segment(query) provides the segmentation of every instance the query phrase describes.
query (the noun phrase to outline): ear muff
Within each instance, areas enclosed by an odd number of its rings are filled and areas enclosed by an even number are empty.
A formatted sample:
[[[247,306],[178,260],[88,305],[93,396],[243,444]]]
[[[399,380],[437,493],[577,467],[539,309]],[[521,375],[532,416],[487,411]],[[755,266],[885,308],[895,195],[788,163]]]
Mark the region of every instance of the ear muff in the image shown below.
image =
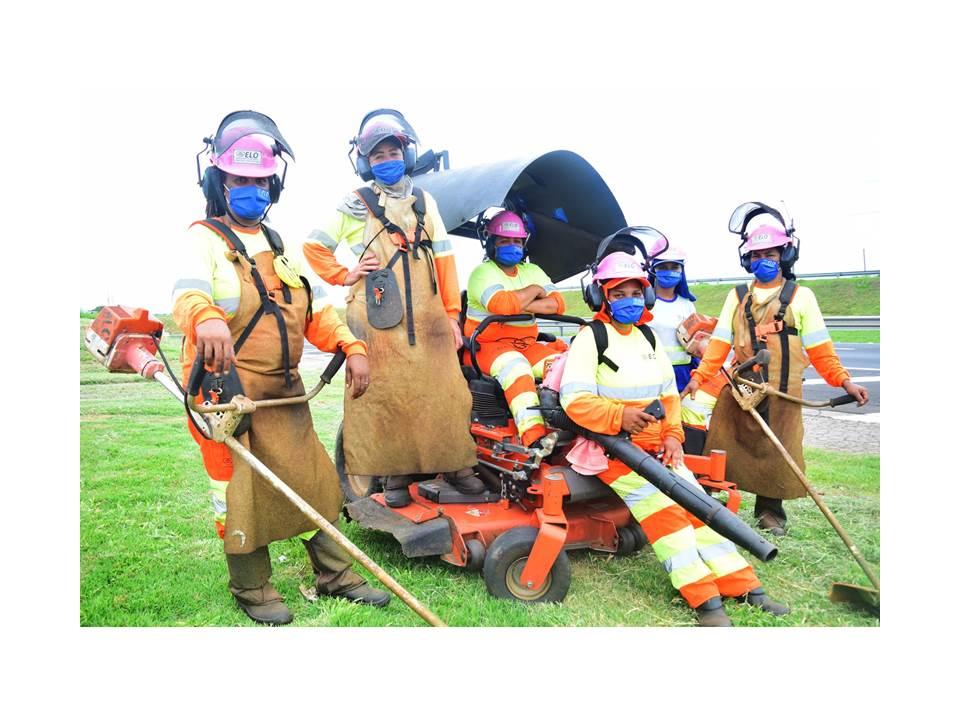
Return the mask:
[[[594,281],[584,287],[582,291],[583,299],[588,308],[595,312],[599,311],[604,307],[605,299],[602,288],[598,282]]]
[[[278,175],[274,175],[269,178],[269,192],[271,204],[275,204],[279,201],[280,195],[283,189],[283,183]]]
[[[646,285],[644,288],[644,302],[646,310],[652,310],[656,302],[656,293],[652,285]]]
[[[356,171],[363,181],[368,181],[373,180],[373,176],[369,162],[366,156],[360,155],[358,151],[357,155],[356,166]]]
[[[213,211],[211,215],[213,217],[224,215],[227,210],[227,203],[223,188],[224,179],[222,171],[218,167],[210,166],[204,172],[201,183],[202,192],[206,200],[212,204]]]

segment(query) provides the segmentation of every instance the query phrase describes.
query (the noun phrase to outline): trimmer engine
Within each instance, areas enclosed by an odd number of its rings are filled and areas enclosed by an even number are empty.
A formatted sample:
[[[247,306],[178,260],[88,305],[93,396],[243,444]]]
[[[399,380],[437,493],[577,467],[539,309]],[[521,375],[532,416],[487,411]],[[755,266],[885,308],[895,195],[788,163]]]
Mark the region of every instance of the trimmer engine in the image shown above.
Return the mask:
[[[147,378],[151,378],[164,367],[155,356],[163,329],[163,324],[151,317],[146,309],[121,306],[109,306],[103,308],[86,333],[85,346],[110,372],[137,373]]]

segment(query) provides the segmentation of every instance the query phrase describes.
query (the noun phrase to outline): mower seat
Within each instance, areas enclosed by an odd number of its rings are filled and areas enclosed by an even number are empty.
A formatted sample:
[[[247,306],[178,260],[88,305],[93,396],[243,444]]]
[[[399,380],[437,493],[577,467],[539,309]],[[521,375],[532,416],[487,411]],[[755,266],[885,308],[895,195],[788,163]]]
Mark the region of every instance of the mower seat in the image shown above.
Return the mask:
[[[511,418],[509,407],[501,387],[495,378],[479,373],[470,365],[461,365],[461,370],[470,390],[472,398],[471,420],[490,426],[504,426],[508,424]]]
[[[618,498],[615,492],[605,483],[595,476],[582,475],[569,467],[555,467],[554,470],[563,474],[565,481],[570,492],[570,496],[564,502],[575,503],[591,500]]]

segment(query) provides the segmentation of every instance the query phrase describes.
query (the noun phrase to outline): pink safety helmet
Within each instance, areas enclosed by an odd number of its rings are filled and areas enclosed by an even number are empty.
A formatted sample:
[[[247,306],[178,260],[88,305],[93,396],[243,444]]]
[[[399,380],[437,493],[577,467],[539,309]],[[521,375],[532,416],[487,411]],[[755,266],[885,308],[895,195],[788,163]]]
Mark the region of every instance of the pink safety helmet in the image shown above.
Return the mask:
[[[596,271],[593,275],[593,279],[601,283],[605,290],[611,289],[629,280],[639,280],[643,286],[650,286],[647,274],[640,262],[634,256],[624,252],[614,252],[603,258],[598,265]],[[603,282],[612,279],[616,282]]]
[[[505,210],[496,214],[489,222],[487,226],[487,231],[490,236],[496,236],[526,239],[529,234],[521,217],[515,213],[510,211]]]
[[[780,247],[793,244],[793,239],[783,229],[770,225],[761,225],[754,229],[748,236],[745,244],[741,249],[741,254],[746,255],[753,251]]]
[[[211,157],[212,164],[225,172],[235,176],[259,178],[272,176],[277,174],[278,164],[275,149],[276,141],[270,136],[263,134],[251,134],[242,136],[222,152]]]

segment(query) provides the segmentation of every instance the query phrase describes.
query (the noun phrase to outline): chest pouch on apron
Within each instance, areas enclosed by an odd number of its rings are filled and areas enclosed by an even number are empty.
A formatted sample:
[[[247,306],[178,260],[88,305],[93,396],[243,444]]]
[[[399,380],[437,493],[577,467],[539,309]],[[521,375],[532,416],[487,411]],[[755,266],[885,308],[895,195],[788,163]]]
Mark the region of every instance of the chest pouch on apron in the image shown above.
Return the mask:
[[[372,272],[367,275],[365,280],[366,296],[366,308],[368,321],[371,326],[378,329],[388,329],[397,325],[401,322],[403,314],[403,301],[393,269],[389,266]]]

